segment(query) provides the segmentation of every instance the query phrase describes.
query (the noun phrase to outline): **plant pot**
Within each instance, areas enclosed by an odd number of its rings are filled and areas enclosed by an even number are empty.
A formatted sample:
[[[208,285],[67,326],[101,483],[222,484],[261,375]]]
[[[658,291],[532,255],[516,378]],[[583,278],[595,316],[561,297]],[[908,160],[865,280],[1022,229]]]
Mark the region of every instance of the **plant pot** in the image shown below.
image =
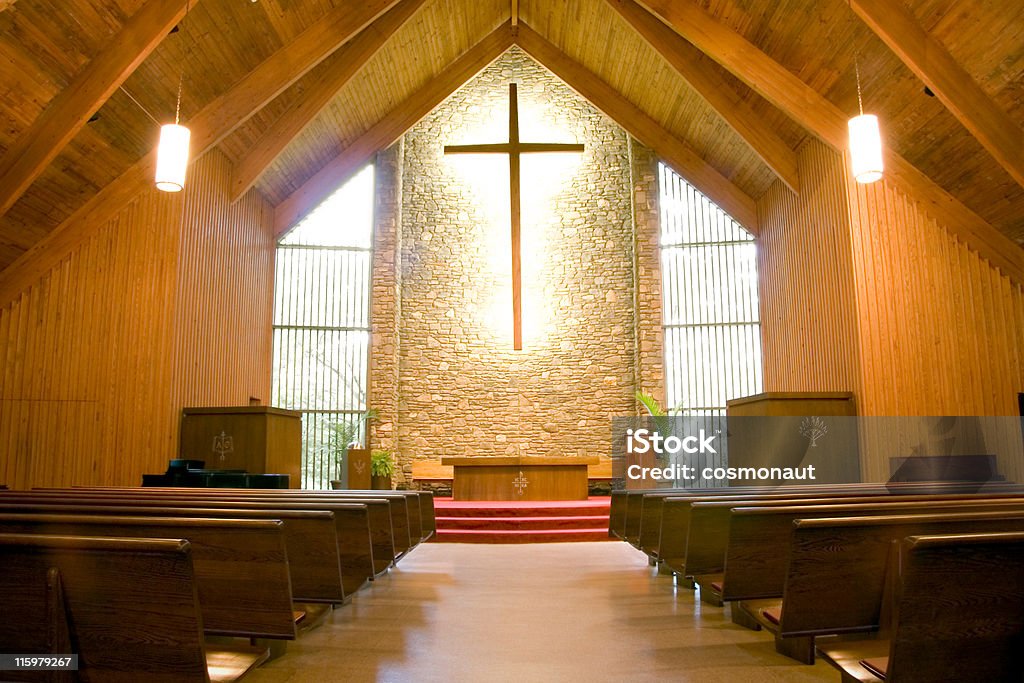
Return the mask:
[[[371,490],[392,490],[392,479],[390,475],[386,476],[381,476],[373,475],[371,478]]]

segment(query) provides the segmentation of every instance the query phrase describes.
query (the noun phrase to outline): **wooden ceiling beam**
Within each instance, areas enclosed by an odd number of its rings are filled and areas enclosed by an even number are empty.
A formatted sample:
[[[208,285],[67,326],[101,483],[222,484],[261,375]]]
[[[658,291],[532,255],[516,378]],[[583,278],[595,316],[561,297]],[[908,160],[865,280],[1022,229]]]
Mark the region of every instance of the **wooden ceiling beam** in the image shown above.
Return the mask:
[[[914,18],[901,2],[890,0],[851,0],[851,7],[864,22],[900,59],[913,72],[922,80],[957,119],[1020,185],[1024,187],[1024,131],[1011,117],[1001,110],[940,43],[919,26]]]
[[[620,94],[611,86],[571,58],[520,20],[516,42],[521,48],[592,104],[611,118],[632,136],[652,149],[666,163],[753,234],[758,235],[758,221],[755,201],[703,159],[694,151]]]
[[[506,22],[461,56],[426,85],[393,109],[381,120],[351,143],[300,187],[276,206],[275,214],[275,233],[279,237],[288,231],[327,197],[346,179],[372,159],[376,153],[392,144],[408,130],[466,82],[507,50],[513,44],[511,22]]]
[[[110,39],[106,48],[90,61],[59,94],[55,96],[27,130],[20,134],[0,161],[0,217],[7,212],[89,120],[181,20],[186,12],[186,0],[150,0],[128,19],[118,34]]]
[[[351,0],[330,12],[287,45],[274,53],[222,95],[207,105],[186,123],[191,130],[191,163],[195,161],[261,108],[382,14],[396,4],[399,0]],[[89,235],[113,217],[141,192],[153,187],[156,157],[154,149],[126,170],[9,266],[0,273],[0,303],[9,301],[64,259]]]
[[[714,72],[694,59],[696,49],[672,30],[632,0],[606,0],[646,42],[668,62],[672,67],[743,140],[748,146],[793,193],[799,193],[799,177],[795,152],[743,101],[739,93]]]
[[[347,0],[262,62],[225,93],[206,106],[188,124],[193,128],[192,139],[193,148],[208,149],[218,143],[285,90],[356,36],[382,15],[398,4],[399,0]]]
[[[680,35],[806,129],[838,151],[845,152],[848,142],[847,115],[823,96],[743,37],[719,21],[691,0],[637,0],[640,4]],[[968,208],[886,145],[884,152],[887,178],[924,206],[929,213],[1017,283],[1024,284],[1024,249]]]
[[[236,163],[231,192],[232,201],[236,201],[248,191],[294,139],[318,116],[334,97],[414,14],[422,7],[426,0],[401,0],[398,4],[383,15],[337,52],[332,58],[328,69],[324,63],[314,74],[312,82],[304,85],[304,91],[278,119],[252,146],[248,154]]]

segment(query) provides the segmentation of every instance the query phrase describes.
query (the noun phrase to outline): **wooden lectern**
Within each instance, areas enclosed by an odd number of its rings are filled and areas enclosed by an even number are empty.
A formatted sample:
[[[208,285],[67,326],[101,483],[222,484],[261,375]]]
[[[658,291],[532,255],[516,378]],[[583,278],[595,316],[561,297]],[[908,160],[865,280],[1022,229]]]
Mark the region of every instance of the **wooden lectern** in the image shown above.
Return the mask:
[[[243,470],[255,474],[288,474],[290,488],[299,488],[301,484],[301,412],[263,406],[240,406],[236,407],[218,407],[184,408],[181,425],[179,454],[182,459],[203,460],[208,470]]]

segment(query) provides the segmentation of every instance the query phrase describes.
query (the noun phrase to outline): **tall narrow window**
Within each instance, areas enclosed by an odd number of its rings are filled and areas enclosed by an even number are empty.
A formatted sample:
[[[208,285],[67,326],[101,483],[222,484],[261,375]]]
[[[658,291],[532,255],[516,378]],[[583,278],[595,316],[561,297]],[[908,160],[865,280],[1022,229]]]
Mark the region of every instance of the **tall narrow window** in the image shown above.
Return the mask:
[[[755,239],[727,214],[665,165],[660,163],[661,246],[667,407],[674,413],[698,416],[725,415],[726,400],[762,392],[763,387]]]
[[[348,439],[363,440],[364,421],[359,418],[367,408],[367,388],[374,191],[374,169],[368,166],[342,186],[278,243],[276,259],[275,303],[273,329],[273,405],[303,412],[303,453],[302,484],[303,488],[329,488],[329,480],[342,478],[342,452]]]

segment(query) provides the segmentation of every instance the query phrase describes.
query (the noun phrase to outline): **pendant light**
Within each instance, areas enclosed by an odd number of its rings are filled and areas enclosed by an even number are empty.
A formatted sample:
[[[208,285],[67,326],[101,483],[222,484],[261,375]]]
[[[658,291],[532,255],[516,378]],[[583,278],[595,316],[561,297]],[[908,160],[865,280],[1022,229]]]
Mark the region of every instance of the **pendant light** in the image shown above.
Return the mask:
[[[855,57],[855,67],[858,101],[860,114],[848,121],[850,153],[852,172],[856,181],[863,184],[872,183],[882,178],[884,170],[880,130],[877,117],[872,114],[864,114],[863,109],[861,87],[858,62]]]
[[[190,129],[180,124],[180,111],[184,69],[183,61],[178,90],[174,123],[161,126],[157,155],[155,180],[157,189],[167,192],[181,192],[184,187],[189,158]],[[187,2],[185,15],[187,19],[189,8]]]

